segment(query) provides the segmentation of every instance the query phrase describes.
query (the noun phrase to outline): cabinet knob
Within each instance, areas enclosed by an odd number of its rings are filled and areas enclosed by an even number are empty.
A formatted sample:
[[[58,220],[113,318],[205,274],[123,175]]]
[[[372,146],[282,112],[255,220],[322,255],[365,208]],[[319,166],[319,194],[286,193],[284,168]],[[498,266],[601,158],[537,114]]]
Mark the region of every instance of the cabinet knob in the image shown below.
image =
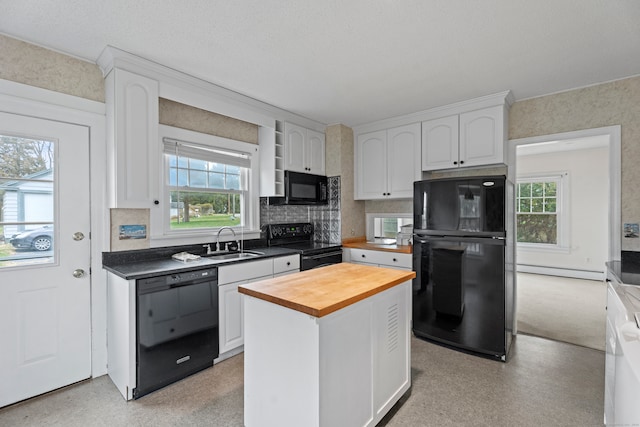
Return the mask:
[[[289,266],[292,264],[289,262],[287,262],[286,265]]]
[[[154,205],[159,205],[160,201],[159,203],[159,200],[154,200]]]
[[[461,159],[460,164],[464,164],[464,161],[462,160]]]
[[[456,165],[459,163],[456,161],[454,161],[453,164]]]
[[[366,258],[365,254],[362,254],[361,256],[362,258]]]
[[[393,258],[393,262],[397,262],[397,259],[395,258]]]

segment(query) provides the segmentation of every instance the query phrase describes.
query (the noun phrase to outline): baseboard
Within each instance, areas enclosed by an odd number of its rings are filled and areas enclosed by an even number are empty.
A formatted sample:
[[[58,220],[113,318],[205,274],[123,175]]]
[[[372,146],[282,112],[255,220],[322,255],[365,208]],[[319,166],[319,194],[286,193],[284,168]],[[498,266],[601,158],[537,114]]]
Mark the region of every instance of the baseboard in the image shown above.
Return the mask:
[[[590,280],[599,280],[597,281],[605,280],[607,274],[603,271],[592,271],[571,269],[567,269],[552,267],[547,267],[530,265],[518,264],[517,267],[517,272],[565,277]]]

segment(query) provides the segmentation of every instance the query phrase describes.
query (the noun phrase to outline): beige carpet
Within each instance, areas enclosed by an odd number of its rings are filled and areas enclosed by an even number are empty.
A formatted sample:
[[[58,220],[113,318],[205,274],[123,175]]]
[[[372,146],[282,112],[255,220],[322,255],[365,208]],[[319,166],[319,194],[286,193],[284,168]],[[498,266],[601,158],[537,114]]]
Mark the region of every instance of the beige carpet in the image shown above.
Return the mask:
[[[565,342],[604,351],[605,347],[606,299],[606,286],[604,282],[524,273],[518,273],[517,292],[517,322],[518,332]]]

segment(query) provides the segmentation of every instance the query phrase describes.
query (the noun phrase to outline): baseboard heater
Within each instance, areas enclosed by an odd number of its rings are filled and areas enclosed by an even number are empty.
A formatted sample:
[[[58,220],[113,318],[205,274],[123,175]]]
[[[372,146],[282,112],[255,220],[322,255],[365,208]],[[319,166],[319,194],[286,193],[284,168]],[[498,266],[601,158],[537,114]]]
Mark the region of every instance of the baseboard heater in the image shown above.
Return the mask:
[[[517,272],[537,274],[556,276],[573,278],[591,280],[605,280],[605,271],[597,271],[573,269],[541,266],[521,264],[517,264]]]

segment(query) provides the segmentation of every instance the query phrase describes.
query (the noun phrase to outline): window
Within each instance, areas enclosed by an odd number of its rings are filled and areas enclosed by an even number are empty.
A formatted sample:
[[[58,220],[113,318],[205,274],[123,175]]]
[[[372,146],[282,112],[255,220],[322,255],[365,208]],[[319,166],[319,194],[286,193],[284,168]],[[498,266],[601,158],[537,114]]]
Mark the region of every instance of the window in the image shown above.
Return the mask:
[[[165,137],[163,138],[165,162],[165,185],[168,195],[167,216],[168,230],[177,231],[218,228],[223,226],[246,227],[251,222],[249,214],[250,194],[251,155],[247,152],[231,150],[228,146],[224,147],[187,142]],[[249,144],[237,142],[239,148]],[[228,144],[235,141],[225,140]],[[213,141],[220,139],[214,137]]]
[[[562,231],[562,198],[567,195],[562,195],[567,173],[558,176],[546,177],[537,177],[518,179],[516,199],[517,227],[517,242],[526,244],[555,246],[557,247],[564,246]]]
[[[54,169],[55,145],[53,141],[6,135],[0,135],[0,267],[10,267],[31,264],[53,263],[54,236]]]
[[[411,226],[413,218],[412,214],[366,214],[367,218],[367,241],[373,242],[375,241],[392,243],[396,243],[397,234],[402,231],[402,226]],[[412,227],[410,227],[410,234],[412,231]]]

